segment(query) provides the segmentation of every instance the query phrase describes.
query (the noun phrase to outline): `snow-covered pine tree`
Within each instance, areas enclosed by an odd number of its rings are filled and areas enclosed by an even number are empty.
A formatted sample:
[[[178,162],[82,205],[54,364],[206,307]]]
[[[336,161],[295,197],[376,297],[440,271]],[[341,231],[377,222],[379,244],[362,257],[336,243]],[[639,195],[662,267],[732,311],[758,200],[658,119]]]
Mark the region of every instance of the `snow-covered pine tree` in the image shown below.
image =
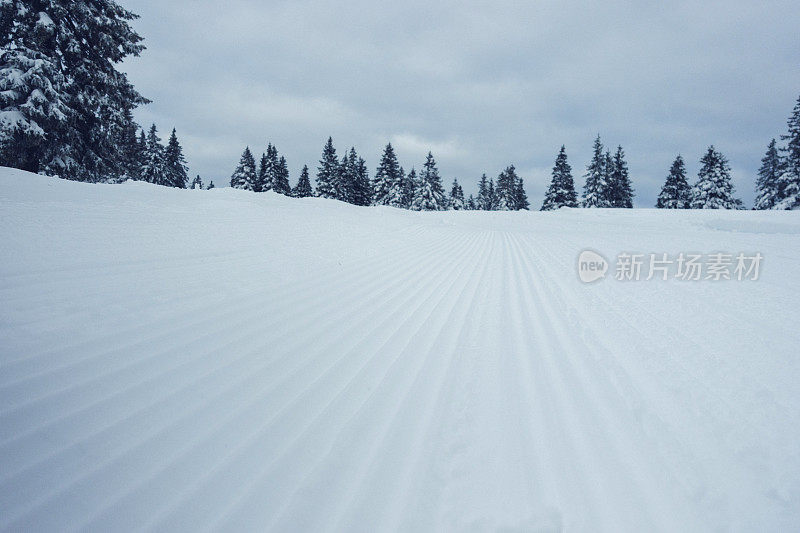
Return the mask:
[[[240,159],[239,163],[231,177],[230,186],[234,188],[249,190],[253,191],[257,180],[255,161],[249,148],[247,146]]]
[[[494,211],[498,209],[498,199],[495,186],[494,180],[490,179],[488,183],[487,192],[487,210]]]
[[[137,56],[144,48],[128,22],[138,17],[111,0],[5,0],[0,5],[0,164],[26,170],[86,181],[120,181],[129,169],[126,151],[118,144],[131,127],[131,110],[146,101],[116,67],[127,55]]]
[[[404,169],[402,165],[399,167],[400,185],[400,207],[404,208],[408,208],[408,205],[406,205],[406,188],[408,183],[408,179]],[[413,192],[412,194],[411,200],[413,203]]]
[[[350,153],[346,152],[341,161],[340,168],[340,174],[336,188],[340,199],[349,203],[356,205],[356,193],[358,177],[358,157],[354,147],[351,147]]]
[[[571,167],[568,162],[564,145],[562,145],[553,167],[551,183],[546,193],[541,209],[543,211],[554,210],[563,207],[578,207],[577,194],[575,190],[573,178],[571,172]]]
[[[731,181],[730,170],[727,160],[722,154],[716,151],[713,145],[708,148],[707,152],[700,160],[701,168],[698,174],[698,179],[692,190],[691,209],[739,209],[742,202],[733,197],[734,188]]]
[[[204,188],[202,182],[200,175],[197,175],[195,179],[193,180],[191,185],[191,189],[197,189],[201,190]]]
[[[403,208],[410,209],[414,196],[414,192],[417,182],[417,175],[413,165],[411,171],[403,178],[402,199]],[[402,173],[402,166],[401,171]]]
[[[156,125],[152,124],[147,134],[145,151],[143,155],[141,171],[140,172],[141,179],[150,183],[161,185],[166,184],[164,153],[164,148],[158,135]]]
[[[266,153],[262,153],[257,170],[257,176],[255,190],[257,192],[263,192],[268,183],[271,189],[272,182],[271,177],[272,171],[269,166],[269,161]]]
[[[213,182],[213,180],[212,179],[209,183],[209,184],[206,189],[206,190],[210,190],[214,188],[215,188],[215,186]]]
[[[515,193],[514,189],[515,185],[514,181],[515,177],[509,172],[509,168],[513,170],[513,166],[507,168],[499,174],[496,183],[495,189],[497,209],[503,211],[516,210]]]
[[[181,147],[177,138],[175,128],[173,128],[164,154],[164,185],[180,188],[186,188],[188,180],[187,172],[188,168]]]
[[[754,209],[760,210],[771,209],[783,198],[783,192],[780,188],[782,175],[785,171],[785,165],[776,145],[775,139],[772,139],[767,148],[766,154],[762,160],[762,164],[758,172],[758,177],[756,183],[756,197],[754,203]]]
[[[477,209],[482,210],[491,210],[492,202],[489,191],[489,180],[484,172],[479,180],[477,197],[476,202]]]
[[[277,148],[268,142],[267,152],[263,154],[260,161],[257,176],[257,182],[255,190],[258,192],[263,192],[273,190],[275,186],[275,182],[278,174],[279,160]]]
[[[688,209],[690,206],[691,194],[691,189],[686,178],[685,164],[681,155],[678,155],[672,164],[668,175],[658,197],[656,207],[666,209]]]
[[[370,180],[365,160],[357,155],[354,148],[351,148],[350,161],[356,161],[355,168],[356,175],[354,184],[353,199],[353,204],[361,206],[367,206],[372,205],[372,184]]]
[[[515,186],[514,188],[515,194],[516,210],[529,210],[530,206],[528,199],[527,194],[524,187],[523,179],[516,175],[514,182]]]
[[[124,172],[120,177],[121,182],[127,179],[138,180],[144,151],[141,149],[137,135],[138,127],[134,121],[130,110],[126,110],[125,126],[120,131],[120,137],[117,142],[122,160],[122,165]]]
[[[603,153],[603,147],[599,134],[594,143],[593,156],[591,161],[587,168],[583,193],[582,206],[587,208],[604,207],[610,207],[610,203],[608,200],[608,186],[606,180],[606,158]]]
[[[619,146],[613,158],[607,152],[606,159],[606,171],[608,187],[608,199],[612,207],[621,208],[633,208],[633,191],[627,165],[622,147]]]
[[[341,167],[330,136],[325,146],[320,160],[316,179],[317,183],[316,192],[318,196],[325,198],[339,199],[337,188],[340,177]]]
[[[456,210],[464,210],[466,207],[464,196],[464,193],[462,188],[456,179],[454,179],[451,189],[449,199],[449,204],[451,209]]]
[[[285,157],[281,155],[274,169],[273,188],[274,192],[288,196],[291,195],[291,190],[288,167]]]
[[[469,210],[474,210],[478,209],[476,200],[472,194],[470,194],[467,200],[466,205],[466,209]]]
[[[603,167],[605,179],[606,187],[605,191],[606,199],[610,207],[613,207],[613,197],[612,199],[613,191],[613,176],[614,166],[613,159],[608,149],[605,150],[604,161]]]
[[[314,196],[313,190],[310,182],[309,175],[308,166],[304,165],[299,179],[297,184],[292,192],[292,196],[298,198],[309,197]]]
[[[354,147],[351,147],[350,151],[342,158],[340,185],[341,193],[346,197],[345,200],[355,205],[370,205],[371,195],[371,185],[369,181],[364,160],[359,157]]]
[[[782,140],[788,141],[786,146],[783,150],[785,154],[784,159],[784,168],[779,179],[780,198],[774,205],[774,209],[800,209],[800,96],[787,122],[788,128],[788,134],[780,136]]]
[[[411,209],[419,211],[422,210],[443,210],[447,209],[447,201],[435,161],[431,153],[429,152],[419,178],[419,185],[416,189],[414,198]]]
[[[147,143],[146,134],[144,129],[140,129],[137,143],[138,157],[138,170],[136,179],[141,180],[143,179],[141,175],[141,168],[143,164],[145,155],[147,148]]]
[[[392,145],[389,143],[385,148],[379,165],[372,183],[373,187],[373,205],[384,205],[396,207],[404,207],[403,196],[403,177],[400,171],[400,167]]]

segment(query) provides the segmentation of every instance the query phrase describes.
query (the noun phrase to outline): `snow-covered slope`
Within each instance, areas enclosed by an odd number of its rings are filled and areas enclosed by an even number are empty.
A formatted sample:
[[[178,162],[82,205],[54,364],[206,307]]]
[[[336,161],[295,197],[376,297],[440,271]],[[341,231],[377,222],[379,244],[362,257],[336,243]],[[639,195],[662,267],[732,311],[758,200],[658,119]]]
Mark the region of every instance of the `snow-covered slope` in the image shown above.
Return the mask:
[[[704,530],[790,531],[800,529],[800,418],[800,213],[611,211],[568,210],[555,213],[415,213],[384,208],[359,208],[321,199],[295,199],[223,189],[209,191],[175,190],[138,183],[95,185],[68,182],[2,169],[0,173],[0,528],[20,531],[113,530],[460,530],[677,531]],[[575,258],[586,247],[612,258],[621,252],[761,252],[764,257],[759,281],[690,282],[658,281],[580,283]]]

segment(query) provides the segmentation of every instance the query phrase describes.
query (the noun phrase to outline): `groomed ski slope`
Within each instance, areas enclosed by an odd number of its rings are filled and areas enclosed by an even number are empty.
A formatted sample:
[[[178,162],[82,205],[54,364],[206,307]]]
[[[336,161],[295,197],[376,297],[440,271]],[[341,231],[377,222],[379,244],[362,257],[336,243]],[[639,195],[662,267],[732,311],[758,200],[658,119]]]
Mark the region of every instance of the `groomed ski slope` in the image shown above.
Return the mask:
[[[0,168],[0,529],[12,531],[130,530],[421,531],[797,531],[800,527],[800,213],[616,211],[565,210],[557,213],[411,212],[231,190],[176,190],[139,183],[85,185]],[[620,252],[761,252],[764,257],[759,281],[697,282],[659,281],[579,283],[576,273],[576,254],[589,247],[613,258]]]

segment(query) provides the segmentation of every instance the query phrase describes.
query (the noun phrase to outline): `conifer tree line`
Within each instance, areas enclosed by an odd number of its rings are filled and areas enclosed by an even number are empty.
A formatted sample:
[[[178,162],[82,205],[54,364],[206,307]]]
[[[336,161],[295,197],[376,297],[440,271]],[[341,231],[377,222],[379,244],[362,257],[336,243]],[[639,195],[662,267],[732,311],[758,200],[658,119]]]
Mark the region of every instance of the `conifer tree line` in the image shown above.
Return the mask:
[[[528,210],[529,205],[522,178],[518,176],[513,164],[498,175],[496,187],[493,179],[488,182],[484,174],[477,200],[472,195],[466,200],[461,186],[455,178],[448,194],[445,190],[434,156],[429,152],[419,172],[413,166],[407,174],[400,164],[391,143],[386,146],[374,175],[371,179],[365,161],[352,146],[340,159],[333,144],[333,140],[329,137],[322,151],[315,177],[316,189],[312,186],[308,166],[304,166],[294,188],[290,187],[286,159],[278,156],[277,150],[270,142],[258,165],[249,147],[244,150],[230,180],[230,187],[257,192],[272,191],[292,197],[309,197],[314,196],[338,200],[361,206],[388,206],[420,211],[459,210]]]
[[[129,23],[139,17],[112,0],[3,0],[0,4],[0,165],[74,180],[116,182],[132,179],[185,189],[189,184],[186,161],[174,128],[164,145],[155,126],[143,130],[133,119],[133,110],[148,102],[116,67],[128,56],[137,56],[146,48]],[[271,191],[295,197],[315,196],[337,199],[357,205],[384,205],[417,210],[524,210],[530,208],[524,185],[512,164],[493,179],[482,176],[476,194],[467,196],[456,179],[446,191],[435,160],[430,152],[421,166],[404,171],[391,145],[387,145],[372,178],[363,159],[353,147],[339,157],[329,137],[316,170],[304,167],[294,188],[290,184],[288,163],[270,143],[257,161],[247,148],[231,178],[231,186],[256,192]],[[605,148],[598,134],[579,196],[564,146],[558,152],[541,210],[551,210],[563,207],[608,208],[632,208],[634,191],[623,147]],[[696,179],[690,185],[683,156],[676,155],[655,204],[660,209],[743,209],[742,201],[735,196],[728,159],[712,145],[702,155]],[[800,209],[800,97],[787,120],[787,132],[769,142],[755,181],[756,197],[753,209]],[[191,182],[191,188],[204,188],[199,176]]]
[[[563,207],[608,208],[632,208],[634,193],[623,148],[619,145],[612,156],[610,150],[605,149],[598,134],[594,142],[592,159],[587,166],[582,196],[580,200],[576,191],[571,167],[568,162],[565,147],[562,145],[556,159],[552,172],[551,182],[546,192],[541,211],[554,210]]]
[[[149,102],[136,91],[116,65],[128,56],[138,56],[144,48],[141,37],[131,29],[129,22],[139,17],[111,0],[78,0],[67,2],[56,0],[8,0],[0,3],[0,165],[81,181],[118,182],[131,179],[186,189],[188,180],[186,161],[174,128],[164,146],[154,124],[146,132],[133,121],[133,110],[138,106]]]
[[[787,120],[787,133],[780,136],[781,141],[786,141],[785,146],[778,146],[774,137],[769,143],[756,180],[756,197],[754,205],[754,209],[762,210],[767,209],[800,209],[800,96]]]
[[[129,147],[130,163],[121,179],[128,179],[144,181],[158,185],[180,188],[187,188],[188,182],[188,167],[174,127],[165,147],[162,143],[155,124],[152,124],[146,135],[142,129],[135,145]],[[191,183],[191,188],[202,188],[202,181],[199,175]]]

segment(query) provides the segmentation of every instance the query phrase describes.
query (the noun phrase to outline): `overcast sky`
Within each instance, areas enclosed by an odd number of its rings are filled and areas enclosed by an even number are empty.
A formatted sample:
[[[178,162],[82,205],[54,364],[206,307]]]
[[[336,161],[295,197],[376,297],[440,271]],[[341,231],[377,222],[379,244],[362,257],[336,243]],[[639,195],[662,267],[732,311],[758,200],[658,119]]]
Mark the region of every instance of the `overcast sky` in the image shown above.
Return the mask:
[[[391,140],[405,169],[421,167],[428,149],[434,153],[447,189],[455,176],[470,194],[483,171],[492,178],[512,162],[524,180],[533,207],[539,208],[559,146],[565,144],[579,192],[596,134],[613,150],[620,143],[625,150],[637,196],[636,206],[652,206],[675,154],[683,154],[693,183],[701,155],[711,143],[730,159],[738,194],[750,205],[753,197],[753,179],[769,140],[785,132],[786,120],[800,94],[800,1],[648,2],[483,1],[479,2],[350,1],[346,2],[265,1],[120,0],[121,4],[142,17],[133,24],[148,46],[141,57],[127,60],[122,67],[140,92],[154,102],[136,111],[140,124],[156,123],[164,138],[176,127],[192,172],[223,186],[228,180],[246,144],[260,155],[270,140],[288,160],[293,185],[304,163],[315,172],[324,142],[330,134],[339,154],[354,145],[373,174],[384,145]]]

